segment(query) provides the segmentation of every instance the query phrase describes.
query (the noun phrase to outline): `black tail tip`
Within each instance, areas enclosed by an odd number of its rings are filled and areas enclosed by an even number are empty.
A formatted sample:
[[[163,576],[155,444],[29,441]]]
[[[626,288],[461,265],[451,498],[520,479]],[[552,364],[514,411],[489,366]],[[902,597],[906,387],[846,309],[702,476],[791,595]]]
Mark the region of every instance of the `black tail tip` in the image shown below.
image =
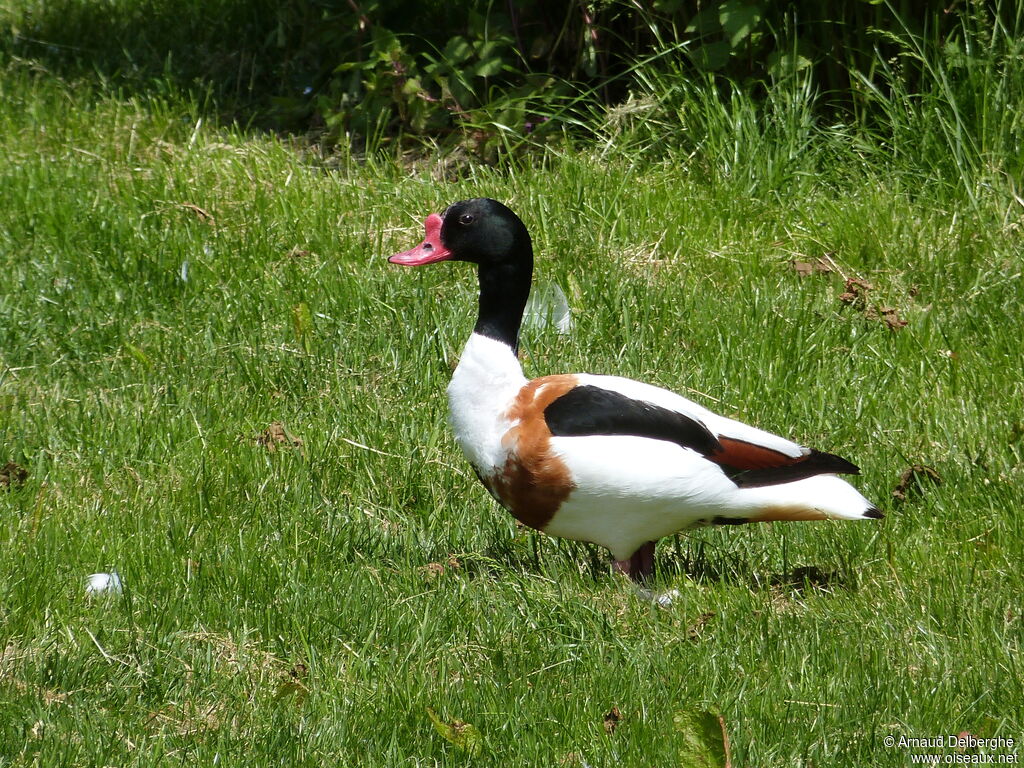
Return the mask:
[[[885,515],[876,507],[870,507],[863,513],[863,517],[867,519],[884,519]]]

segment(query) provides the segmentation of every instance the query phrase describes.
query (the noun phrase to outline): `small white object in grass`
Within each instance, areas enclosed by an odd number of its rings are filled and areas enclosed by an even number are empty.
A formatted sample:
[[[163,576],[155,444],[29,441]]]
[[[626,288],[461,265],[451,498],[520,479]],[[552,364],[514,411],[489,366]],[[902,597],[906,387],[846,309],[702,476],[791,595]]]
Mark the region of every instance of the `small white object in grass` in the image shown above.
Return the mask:
[[[571,331],[572,323],[571,311],[566,296],[557,283],[536,285],[530,295],[525,311],[525,325],[536,328],[544,328],[552,324],[559,334],[567,334]]]
[[[665,592],[653,592],[642,587],[637,586],[635,589],[636,594],[641,600],[650,601],[662,607],[670,607],[676,599],[681,597],[682,593],[677,589],[672,589]]]
[[[189,260],[184,260],[181,265],[180,270],[180,277],[183,282],[188,282]]]
[[[674,601],[682,596],[681,592],[677,589],[672,589],[665,592],[658,594],[655,599],[658,604],[663,607],[668,607],[673,604]]]
[[[91,596],[93,595],[108,594],[118,595],[122,594],[122,583],[118,573],[114,571],[110,573],[95,573],[88,576],[87,581],[86,593]]]

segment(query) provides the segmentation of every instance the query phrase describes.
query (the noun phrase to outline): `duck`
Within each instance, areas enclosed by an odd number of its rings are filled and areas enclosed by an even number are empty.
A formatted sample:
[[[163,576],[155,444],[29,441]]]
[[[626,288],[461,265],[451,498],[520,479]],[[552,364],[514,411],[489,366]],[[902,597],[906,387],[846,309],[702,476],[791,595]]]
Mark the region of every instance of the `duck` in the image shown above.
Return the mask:
[[[524,222],[506,205],[489,197],[458,201],[424,219],[425,238],[417,247],[389,256],[391,264],[419,266],[448,261],[476,264],[479,287],[477,320],[447,387],[450,425],[457,443],[488,492],[521,523],[548,535],[593,543],[611,551],[615,569],[640,586],[653,575],[657,540],[694,527],[778,521],[882,519],[884,514],[839,474],[858,475],[860,469],[845,458],[812,448],[717,413],[670,390],[621,376],[583,373],[547,375],[527,380],[519,359],[519,333],[533,280],[534,255],[531,237]]]

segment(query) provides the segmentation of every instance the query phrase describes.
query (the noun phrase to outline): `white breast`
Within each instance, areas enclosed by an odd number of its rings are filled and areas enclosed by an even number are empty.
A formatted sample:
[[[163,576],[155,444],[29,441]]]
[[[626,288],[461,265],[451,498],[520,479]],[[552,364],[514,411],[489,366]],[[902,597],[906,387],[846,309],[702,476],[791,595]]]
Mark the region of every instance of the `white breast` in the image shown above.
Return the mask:
[[[517,393],[527,383],[518,360],[510,347],[500,342],[474,333],[465,346],[448,388],[450,420],[456,440],[469,460],[479,472],[488,475],[504,464],[505,452],[501,444],[501,438],[512,425],[505,416]]]

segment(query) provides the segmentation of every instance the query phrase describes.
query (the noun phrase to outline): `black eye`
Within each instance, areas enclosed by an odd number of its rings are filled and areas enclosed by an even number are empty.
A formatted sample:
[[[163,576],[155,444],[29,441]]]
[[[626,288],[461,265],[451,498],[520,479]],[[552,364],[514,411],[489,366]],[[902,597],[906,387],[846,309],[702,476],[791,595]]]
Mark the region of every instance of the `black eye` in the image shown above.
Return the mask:
[[[471,214],[465,213],[467,214],[462,214],[459,218],[460,223],[464,225],[468,225],[474,222],[474,216]]]

